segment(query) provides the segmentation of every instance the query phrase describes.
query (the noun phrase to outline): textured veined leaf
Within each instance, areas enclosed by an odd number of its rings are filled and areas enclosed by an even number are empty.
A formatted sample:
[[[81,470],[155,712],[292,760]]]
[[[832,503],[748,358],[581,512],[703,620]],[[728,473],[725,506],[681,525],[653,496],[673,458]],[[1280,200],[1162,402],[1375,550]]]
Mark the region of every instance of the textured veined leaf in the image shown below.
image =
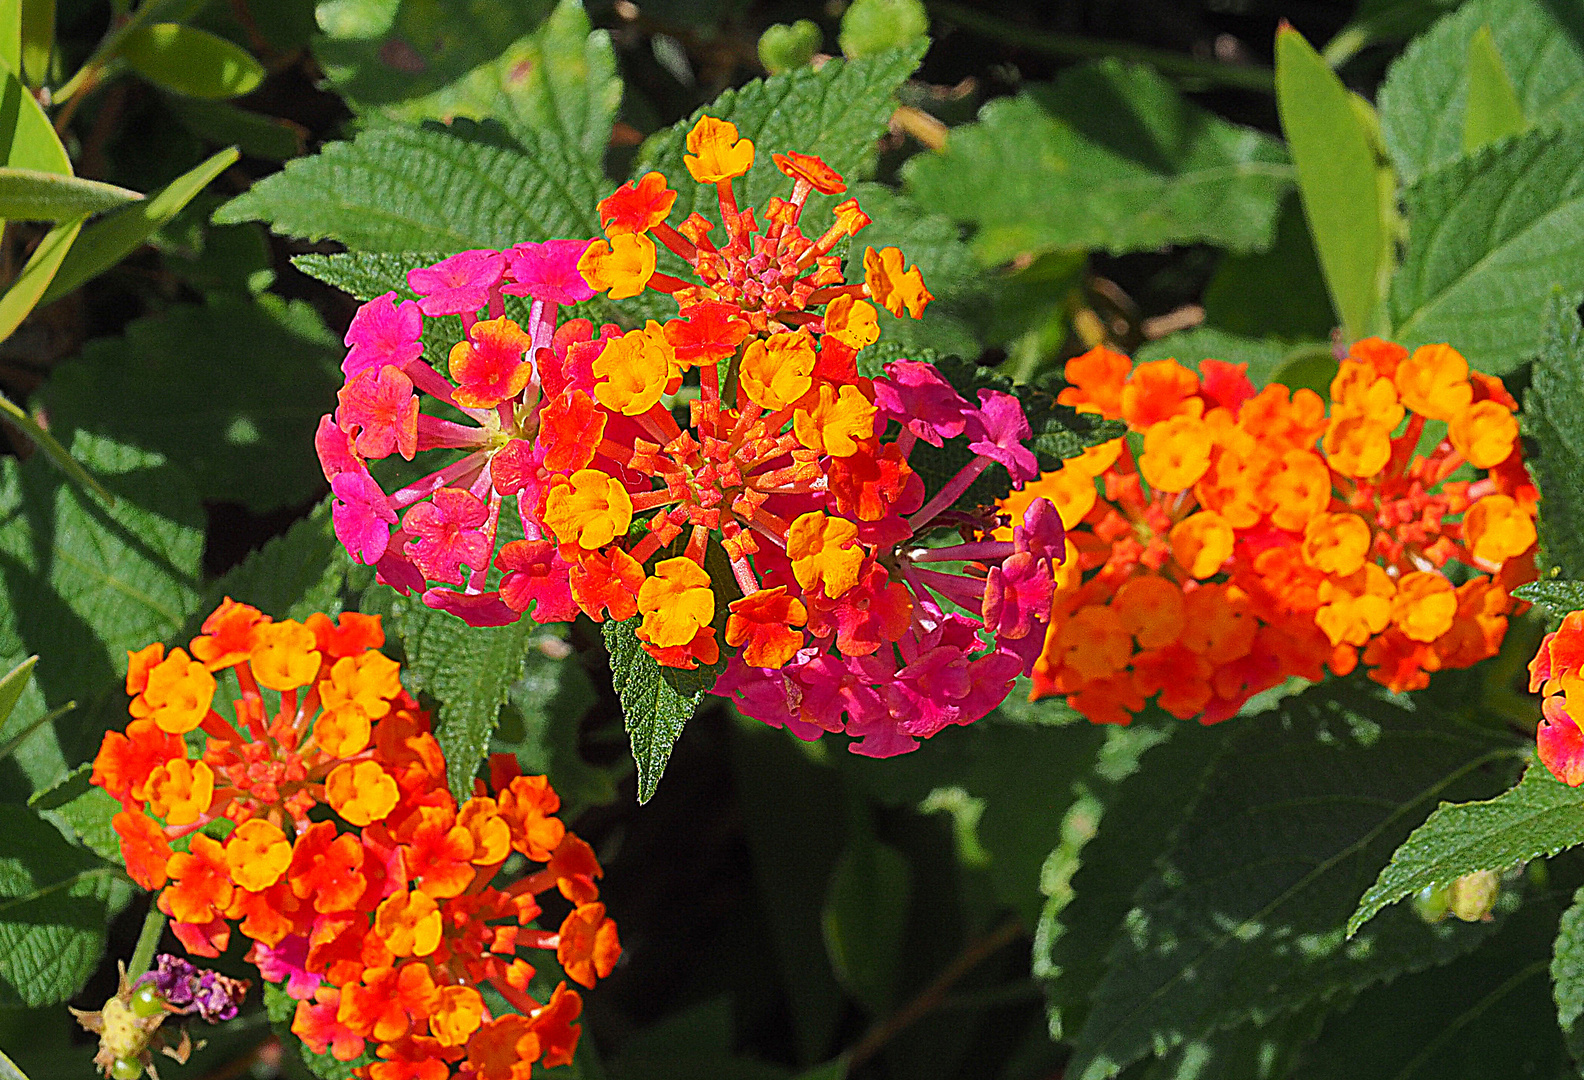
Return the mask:
[[[1471,38],[1468,45],[1468,88],[1464,119],[1463,146],[1469,153],[1488,143],[1523,131],[1526,126],[1522,105],[1497,49],[1489,26],[1482,26]]]
[[[1584,1059],[1584,1025],[1579,1022],[1584,1013],[1584,887],[1574,894],[1572,903],[1562,915],[1554,942],[1550,971],[1558,1024],[1575,1060]]]
[[[638,774],[638,803],[646,803],[656,791],[675,743],[701,702],[709,684],[695,679],[695,684],[678,686],[679,678],[667,678],[657,662],[643,650],[635,632],[639,621],[636,617],[623,622],[607,621],[602,630],[610,656],[613,681],[621,706]],[[687,673],[675,673],[685,678]]]
[[[1542,344],[1534,367],[1532,388],[1525,397],[1523,420],[1540,449],[1532,468],[1544,498],[1545,512],[1539,516],[1538,524],[1544,561],[1569,579],[1584,580],[1584,331],[1577,313],[1577,302],[1558,293],[1548,298]]]
[[[1565,580],[1539,580],[1513,589],[1513,596],[1544,606],[1553,616],[1560,616],[1575,610],[1584,610],[1584,582]]]

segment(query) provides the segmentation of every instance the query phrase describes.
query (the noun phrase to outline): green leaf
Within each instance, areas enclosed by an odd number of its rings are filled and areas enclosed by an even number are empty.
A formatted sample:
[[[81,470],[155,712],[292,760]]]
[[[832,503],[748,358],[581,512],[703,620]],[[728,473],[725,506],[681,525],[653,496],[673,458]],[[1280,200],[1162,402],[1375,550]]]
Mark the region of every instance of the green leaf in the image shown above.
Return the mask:
[[[1406,909],[1393,911],[1349,942],[1343,930],[1360,886],[1438,797],[1467,798],[1487,794],[1505,771],[1488,767],[1513,755],[1504,737],[1439,716],[1419,717],[1385,698],[1354,691],[1341,702],[1334,684],[1283,700],[1277,710],[1243,725],[1238,747],[1211,770],[1201,797],[1135,896],[1126,934],[1115,940],[1067,1072],[1075,1080],[1096,1080],[1138,1060],[1236,1022],[1264,1022],[1322,999],[1447,960],[1472,947],[1485,933],[1481,927],[1428,926]]]
[[[72,291],[117,263],[142,245],[161,227],[169,221],[211,181],[238,159],[235,148],[221,151],[146,198],[112,212],[84,230],[40,300],[47,303]]]
[[[21,40],[22,0],[0,0],[0,66],[12,72],[21,72]]]
[[[284,161],[304,153],[306,129],[290,121],[247,111],[225,102],[172,95],[164,103],[190,131],[214,145],[235,145],[245,155],[271,161]]]
[[[1513,590],[1513,596],[1547,607],[1553,616],[1561,616],[1575,610],[1584,609],[1584,582],[1561,580],[1541,580],[1522,585]]]
[[[323,489],[323,475],[313,449],[313,433],[320,417],[334,409],[341,350],[309,303],[262,297],[256,302],[215,292],[203,306],[178,304],[127,325],[125,337],[94,339],[78,358],[58,367],[42,395],[57,431],[85,430],[160,453],[189,472],[203,498],[240,502],[259,513],[301,503]]]
[[[547,774],[562,801],[562,816],[570,822],[588,807],[610,805],[617,797],[615,770],[592,765],[585,760],[579,748],[581,722],[598,701],[597,693],[579,655],[546,628],[528,649],[523,677],[511,687],[490,751],[515,753],[524,774]]]
[[[1200,327],[1172,334],[1141,346],[1134,353],[1135,363],[1171,358],[1196,370],[1200,359],[1211,358],[1231,363],[1246,363],[1248,376],[1256,387],[1261,387],[1274,380],[1289,362],[1294,351],[1292,346],[1279,340],[1269,339],[1261,340],[1246,338],[1209,327]]]
[[[1226,255],[1204,292],[1205,326],[1250,338],[1277,338],[1288,341],[1328,340],[1336,319],[1299,197],[1295,191],[1284,200],[1276,223],[1274,240],[1268,251]]]
[[[497,57],[476,68],[456,82],[420,98],[387,105],[380,110],[384,115],[411,123],[433,118],[448,122],[458,117],[498,121],[527,145],[545,132],[567,147],[576,148],[596,173],[600,172],[622,91],[609,31],[592,29],[581,0],[561,0],[538,28],[514,41]]]
[[[1407,975],[1361,994],[1349,1010],[1331,1018],[1290,1079],[1295,1080],[1357,1080],[1362,1077],[1390,1077],[1394,1080],[1446,1080],[1450,1077],[1556,1077],[1575,1075],[1556,1025],[1546,982],[1549,945],[1557,920],[1557,903],[1545,897],[1532,897],[1475,951],[1440,968]]]
[[[1423,176],[1404,196],[1411,230],[1402,266],[1393,283],[1390,300],[1395,338],[1410,348],[1429,342],[1451,341],[1479,370],[1502,375],[1540,351],[1548,296],[1555,285],[1570,293],[1584,288],[1584,142],[1566,134],[1532,131]]]
[[[1165,244],[1207,242],[1242,252],[1270,245],[1277,210],[1293,176],[1280,143],[1251,129],[1230,124],[1186,101],[1152,68],[1109,60],[1064,71],[1054,83],[986,104],[975,123],[954,128],[943,151],[912,157],[902,171],[909,191],[923,207],[976,227],[973,248],[986,265],[1062,248],[1099,248],[1114,253],[1157,249]]]
[[[7,339],[39,304],[51,281],[57,274],[82,229],[83,219],[78,219],[56,225],[39,243],[10,287],[0,299],[0,341]]]
[[[61,479],[48,464],[37,458],[19,466],[13,458],[0,463],[0,664],[7,666],[32,653],[42,657],[31,686],[0,735],[2,741],[48,709],[74,698],[84,707],[72,723],[33,737],[11,758],[21,769],[21,777],[0,775],[0,793],[18,800],[61,779],[73,764],[92,756],[106,723],[124,723],[126,652],[175,636],[198,606],[197,580],[203,544],[204,512],[185,475],[157,455],[78,432],[71,449],[118,497],[111,508]]]
[[[683,121],[650,136],[642,146],[633,170],[634,177],[653,170],[663,173],[679,193],[669,220],[676,225],[695,210],[712,221],[720,221],[715,187],[693,183],[683,161],[686,136],[700,116],[707,115],[736,124],[740,136],[755,142],[756,162],[748,174],[734,182],[739,206],[763,207],[771,195],[786,195],[790,182],[772,163],[771,154],[795,151],[819,156],[851,182],[871,172],[876,141],[884,134],[895,105],[894,94],[918,66],[925,42],[909,47],[854,61],[832,60],[818,70],[802,68],[727,91]],[[809,199],[803,223],[820,222],[838,197],[814,196]]]
[[[10,220],[42,220],[55,221],[82,217],[114,208],[143,197],[140,193],[113,185],[53,172],[0,166],[0,217]]]
[[[265,178],[215,212],[218,225],[263,219],[278,233],[315,239],[332,238],[362,251],[453,251],[477,247],[505,248],[519,241],[595,234],[600,229],[595,205],[609,186],[575,148],[543,133],[522,151],[490,134],[491,129],[460,120],[445,128],[378,125],[360,133],[353,141],[328,143],[318,155],[289,161],[283,171]]]
[[[1428,888],[1444,887],[1461,876],[1481,870],[1505,870],[1521,862],[1555,854],[1584,840],[1579,823],[1584,794],[1556,780],[1542,764],[1530,766],[1518,785],[1494,798],[1479,802],[1441,805],[1398,849],[1348,921],[1350,935],[1388,905]]]
[[[122,810],[121,803],[101,788],[90,784],[93,767],[91,762],[80,766],[55,785],[37,793],[28,802],[28,806],[106,861],[118,866],[124,864],[119,840],[112,823],[114,816]]]
[[[341,590],[351,564],[349,556],[333,532],[329,498],[318,505],[308,517],[295,523],[285,534],[273,538],[208,588],[206,608],[216,606],[224,596],[252,605],[277,619],[305,620],[311,613],[320,612],[333,616],[339,613]]]
[[[68,156],[50,121],[31,93],[12,71],[0,72],[4,84],[0,86],[0,146],[7,147],[2,165],[67,175],[73,172]]]
[[[875,839],[871,825],[851,829],[849,843],[832,876],[822,914],[826,950],[837,978],[871,1014],[886,1015],[895,1003],[898,969],[913,878],[907,859],[894,848]]]
[[[1317,1036],[1329,1013],[1346,1002],[1338,1000],[1322,1002],[1262,1024],[1247,1023],[1209,1033],[1184,1043],[1160,1058],[1128,1070],[1124,1075],[1129,1080],[1208,1080],[1212,1077],[1222,1077],[1228,1080],[1286,1080],[1305,1046]]]
[[[3,729],[12,712],[16,707],[31,678],[33,669],[39,658],[35,655],[26,658],[10,670],[0,681],[0,729]]]
[[[1482,27],[1470,38],[1468,48],[1468,93],[1464,116],[1463,147],[1466,152],[1471,152],[1486,144],[1523,131],[1527,126],[1521,104],[1494,42],[1489,25]]]
[[[613,684],[621,705],[624,722],[629,735],[638,777],[638,803],[647,803],[656,790],[673,747],[713,680],[686,682],[687,673],[664,670],[642,647],[636,635],[637,617],[621,622],[608,620],[601,629],[610,656]]]
[[[1488,28],[1496,53],[1511,84],[1515,100],[1528,123],[1545,128],[1576,125],[1580,104],[1584,102],[1584,47],[1580,35],[1580,16],[1569,6],[1538,0],[1473,0],[1445,17],[1407,47],[1390,69],[1377,95],[1382,138],[1403,184],[1412,184],[1425,174],[1464,155],[1468,108],[1477,104],[1481,91],[1474,90],[1472,41],[1482,28]]]
[[[56,0],[21,0],[20,66],[11,69],[22,73],[29,86],[40,87],[47,81],[55,44]]]
[[[1278,32],[1276,74],[1278,110],[1294,163],[1304,211],[1336,313],[1350,342],[1377,329],[1379,309],[1391,269],[1392,239],[1383,206],[1382,177],[1372,133],[1358,102],[1299,32],[1287,27]]]
[[[1557,293],[1547,299],[1545,326],[1529,394],[1525,394],[1523,424],[1539,446],[1539,457],[1531,463],[1546,507],[1538,520],[1543,559],[1569,579],[1584,579],[1584,329],[1579,322],[1576,298],[1568,299]]]
[[[88,853],[68,844],[54,828],[23,807],[0,804],[0,937],[0,998],[8,998],[13,1005],[40,1006],[64,1001],[75,995],[99,961],[109,920],[108,908],[116,871]]]
[[[1558,1021],[1574,1060],[1584,1058],[1584,1026],[1577,1023],[1584,1012],[1584,887],[1573,896],[1573,902],[1562,915],[1553,947],[1553,956],[1550,969]]]
[[[364,609],[372,612],[384,607],[388,636],[399,636],[405,654],[404,673],[412,690],[425,692],[440,703],[435,733],[446,760],[448,785],[460,802],[468,798],[510,688],[521,678],[530,640],[540,628],[528,618],[504,627],[470,627],[454,615],[424,606],[417,597],[407,598],[383,588],[373,594],[377,599],[374,607],[365,598]]]
[[[201,29],[172,22],[141,25],[122,39],[117,53],[137,72],[158,85],[180,94],[201,99],[224,99],[242,96],[257,88],[265,76],[264,67],[246,51],[224,38]]]

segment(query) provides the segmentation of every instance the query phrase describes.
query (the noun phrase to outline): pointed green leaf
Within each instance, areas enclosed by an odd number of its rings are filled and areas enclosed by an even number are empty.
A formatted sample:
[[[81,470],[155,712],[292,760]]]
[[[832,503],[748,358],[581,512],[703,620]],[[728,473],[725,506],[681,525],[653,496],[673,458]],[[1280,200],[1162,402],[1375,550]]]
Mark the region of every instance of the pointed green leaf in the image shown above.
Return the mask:
[[[261,64],[243,49],[224,38],[201,29],[172,22],[141,25],[122,39],[117,53],[135,70],[156,84],[180,94],[203,99],[226,99],[248,94],[263,81],[265,71]]]
[[[1444,887],[1461,876],[1481,870],[1505,870],[1521,862],[1553,854],[1584,841],[1579,822],[1584,811],[1584,793],[1559,782],[1543,765],[1531,765],[1518,785],[1494,798],[1480,802],[1441,805],[1395,852],[1373,886],[1364,894],[1347,925],[1351,935],[1386,906],[1428,888]]]
[[[32,655],[18,664],[0,680],[0,728],[3,728],[26,688],[34,667],[39,659],[37,655]]]
[[[102,788],[91,783],[93,762],[85,762],[58,783],[37,793],[28,800],[28,806],[47,820],[75,835],[82,844],[108,862],[118,866],[125,865],[119,838],[113,827],[113,817],[123,809],[120,803]]]
[[[40,425],[34,418],[4,395],[0,393],[0,412],[4,412],[45,455],[52,462],[78,484],[90,490],[109,503],[114,503],[114,497],[90,474],[78,463],[51,433]]]
[[[8,220],[59,220],[82,217],[112,209],[144,197],[140,193],[114,185],[53,172],[0,166],[0,218]]]
[[[1470,39],[1468,47],[1468,93],[1464,117],[1463,147],[1466,152],[1471,152],[1486,144],[1523,131],[1527,127],[1522,107],[1497,49],[1489,26],[1482,26]]]
[[[188,129],[214,145],[234,145],[245,155],[273,161],[284,161],[303,154],[307,135],[306,129],[290,121],[244,110],[226,102],[171,95],[165,99],[168,106]]]
[[[32,94],[14,73],[8,70],[0,72],[0,147],[6,147],[3,165],[68,175],[73,172],[68,156],[50,121]]]
[[[638,774],[638,803],[646,803],[656,791],[672,748],[699,705],[710,683],[686,680],[689,673],[663,671],[655,659],[643,650],[636,634],[638,617],[621,622],[608,620],[603,627],[604,640],[610,655],[613,684],[619,699]]]
[[[20,53],[21,65],[11,69],[21,72],[28,85],[34,87],[43,86],[49,77],[50,63],[55,49],[56,0],[21,0]]]
[[[1411,348],[1433,342],[1452,342],[1478,370],[1502,375],[1541,351],[1548,301],[1554,286],[1569,294],[1584,291],[1584,141],[1566,133],[1533,130],[1425,175],[1404,194],[1410,231],[1402,266],[1392,284],[1390,303],[1395,339]]]
[[[56,226],[40,241],[12,285],[0,299],[0,341],[6,340],[42,301],[48,287],[57,274],[82,229],[83,219],[79,218]]]
[[[895,1004],[898,972],[912,882],[911,870],[905,857],[894,848],[877,840],[871,828],[854,829],[847,847],[832,876],[822,915],[826,947],[834,972],[848,990],[872,1015],[886,1015]]]
[[[1471,40],[1486,27],[1526,122],[1541,128],[1578,127],[1584,100],[1584,13],[1576,5],[1540,0],[1468,0],[1411,43],[1391,66],[1378,92],[1382,140],[1404,185],[1414,183],[1423,175],[1464,155],[1467,114],[1481,93],[1473,88]]]
[[[64,295],[113,266],[146,242],[156,231],[168,222],[209,183],[238,159],[238,153],[233,147],[217,153],[146,198],[114,211],[85,229],[39,302],[45,303]]]
[[[1554,616],[1562,616],[1572,611],[1584,609],[1584,582],[1552,579],[1536,581],[1520,586],[1512,591],[1514,596],[1543,606]]]
[[[1278,110],[1297,174],[1304,211],[1336,313],[1350,342],[1377,330],[1379,309],[1390,270],[1391,240],[1382,209],[1380,168],[1372,136],[1353,96],[1298,31],[1286,27],[1277,33],[1276,81]]]
[[[12,72],[21,72],[23,0],[0,0],[0,66]]]

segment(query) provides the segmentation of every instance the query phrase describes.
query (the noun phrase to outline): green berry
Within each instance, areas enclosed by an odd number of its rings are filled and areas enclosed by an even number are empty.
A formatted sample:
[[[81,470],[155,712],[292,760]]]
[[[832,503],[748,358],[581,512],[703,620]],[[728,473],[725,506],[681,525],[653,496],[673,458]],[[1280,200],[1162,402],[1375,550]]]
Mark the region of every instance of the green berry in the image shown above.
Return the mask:
[[[138,1017],[146,1019],[161,1015],[164,1011],[164,999],[152,985],[144,984],[135,990],[131,999],[131,1009]]]
[[[112,1065],[109,1074],[112,1080],[136,1080],[142,1075],[144,1067],[141,1062],[134,1058],[124,1057],[115,1060]]]

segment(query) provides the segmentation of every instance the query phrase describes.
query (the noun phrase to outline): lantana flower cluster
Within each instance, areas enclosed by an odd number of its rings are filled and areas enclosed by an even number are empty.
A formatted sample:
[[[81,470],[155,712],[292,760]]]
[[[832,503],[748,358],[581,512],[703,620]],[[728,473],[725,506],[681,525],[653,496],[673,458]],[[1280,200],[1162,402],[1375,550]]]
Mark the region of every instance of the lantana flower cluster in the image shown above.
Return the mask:
[[[1196,372],[1170,359],[1135,365],[1125,356],[1100,347],[1070,361],[1060,401],[1128,423],[1131,435],[1094,448],[1013,495],[1004,507],[1015,515],[1029,498],[1048,497],[1058,508],[1070,542],[1043,654],[1034,671],[1034,696],[1061,694],[1093,721],[1125,723],[1152,697],[1171,715],[1213,723],[1233,715],[1250,696],[1294,676],[1312,680],[1366,666],[1370,677],[1396,691],[1424,687],[1435,670],[1467,667],[1497,652],[1515,605],[1511,590],[1534,577],[1537,493],[1523,465],[1515,402],[1496,378],[1473,371],[1450,345],[1428,345],[1413,351],[1373,337],[1354,344],[1330,386],[1330,407],[1313,391],[1273,384],[1256,393],[1243,366],[1205,359]]]
[[[106,733],[91,779],[123,804],[113,821],[130,876],[157,895],[177,937],[192,955],[218,957],[236,927],[252,944],[246,958],[298,1002],[292,1029],[313,1051],[349,1061],[371,1048],[380,1059],[359,1071],[373,1080],[442,1080],[449,1076],[526,1077],[534,1060],[552,1066],[570,1061],[579,1034],[580,996],[561,982],[543,1004],[527,993],[535,970],[519,949],[551,950],[568,976],[586,987],[610,972],[621,949],[594,882],[603,873],[591,849],[555,817],[560,801],[544,777],[520,775],[512,755],[491,757],[490,781],[459,807],[447,787],[445,763],[426,714],[401,686],[399,665],[378,651],[385,640],[378,617],[355,614],[279,621],[227,598],[185,650],[156,643],[130,656],[126,683],[132,719],[124,732]],[[539,895],[557,889],[572,908],[555,932],[538,929]],[[508,885],[497,874],[514,852],[542,866]],[[215,708],[220,679],[235,680],[228,717]],[[490,987],[516,1011],[496,1011],[480,991]]]
[[[1584,783],[1584,733],[1572,714],[1584,708],[1584,612],[1574,611],[1565,616],[1558,630],[1545,636],[1530,666],[1530,693],[1543,693],[1542,717],[1537,729],[1537,749],[1540,760],[1558,780],[1574,788]]]
[[[704,116],[688,135],[685,163],[695,181],[715,188],[720,224],[695,213],[675,227],[667,221],[678,194],[654,171],[599,202],[605,238],[462,253],[408,278],[421,301],[372,300],[353,322],[340,408],[320,424],[319,453],[336,495],[335,526],[354,557],[377,566],[380,578],[476,624],[639,617],[636,637],[660,665],[691,669],[733,651],[714,692],[731,695],[744,712],[808,738],[845,729],[859,754],[900,754],[948,724],[972,723],[996,706],[1039,654],[1064,538],[1053,507],[1038,499],[1003,541],[989,536],[995,521],[951,509],[986,467],[1001,465],[1016,484],[1038,476],[1029,422],[1015,396],[986,388],[969,402],[929,365],[899,360],[874,379],[859,375],[857,354],[879,338],[878,306],[917,318],[932,296],[897,248],[863,251],[864,282],[847,285],[836,248],[870,222],[853,198],[838,204],[828,227],[811,239],[800,224],[810,196],[843,194],[846,182],[819,158],[792,152],[772,156],[792,188],[760,210],[739,208],[732,182],[752,168],[756,148],[730,124]],[[586,299],[596,290],[619,300],[658,290],[677,303],[678,316],[625,331],[576,319],[555,326],[556,305]],[[441,447],[468,449],[463,459],[390,496],[370,478],[367,460]],[[967,442],[966,465],[931,494],[908,458],[920,439],[937,447],[950,438]],[[421,359],[422,319],[458,315],[466,338],[451,349],[449,380]],[[476,427],[430,417],[418,410],[417,390],[461,409]],[[502,293],[533,296],[529,331],[504,318]],[[524,537],[496,546],[503,499],[514,498]],[[943,525],[958,529],[961,543],[931,547],[923,539]],[[692,273],[689,279],[659,270],[661,246]],[[686,399],[686,426],[672,411]]]

